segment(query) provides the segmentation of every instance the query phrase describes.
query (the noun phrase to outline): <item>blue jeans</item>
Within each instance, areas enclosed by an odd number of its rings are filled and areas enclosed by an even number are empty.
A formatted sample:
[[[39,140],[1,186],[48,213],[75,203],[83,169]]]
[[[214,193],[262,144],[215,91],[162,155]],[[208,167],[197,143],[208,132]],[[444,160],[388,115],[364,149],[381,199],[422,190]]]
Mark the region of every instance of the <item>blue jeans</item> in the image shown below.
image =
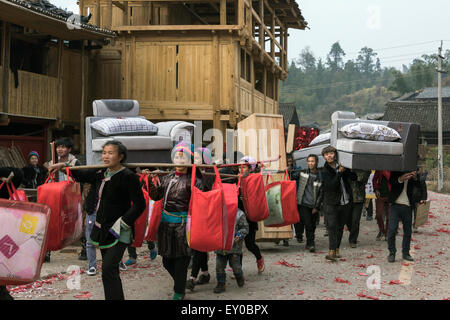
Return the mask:
[[[395,254],[396,252],[395,239],[399,221],[402,221],[403,229],[402,254],[409,254],[411,238],[412,230],[412,207],[404,205],[392,204],[389,211],[389,221],[387,237],[388,246],[389,252]]]
[[[96,246],[89,241],[91,232],[93,228],[95,221],[96,217],[96,213],[95,212],[90,215],[86,214],[86,226],[85,230],[86,244],[86,253],[88,260],[88,269],[92,267],[93,267],[97,268],[96,251]]]

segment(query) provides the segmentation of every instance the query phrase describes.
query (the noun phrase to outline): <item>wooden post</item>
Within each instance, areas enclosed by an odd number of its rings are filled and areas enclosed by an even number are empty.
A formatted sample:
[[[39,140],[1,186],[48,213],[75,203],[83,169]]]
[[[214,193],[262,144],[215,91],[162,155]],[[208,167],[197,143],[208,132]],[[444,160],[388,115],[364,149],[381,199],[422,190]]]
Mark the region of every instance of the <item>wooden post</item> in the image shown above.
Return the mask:
[[[271,16],[271,31],[272,35],[271,40],[271,55],[273,59],[274,61],[275,59],[275,41],[274,43],[275,37],[275,16],[273,13]]]
[[[112,1],[107,1],[106,16],[105,27],[111,29],[112,25]]]
[[[128,26],[129,24],[129,14],[128,1],[124,1],[123,6],[124,6],[123,17],[123,24],[124,26]]]
[[[212,66],[213,74],[213,78],[215,81],[215,88],[213,91],[213,128],[217,129],[221,129],[220,122],[220,82],[220,49],[219,38],[217,32],[213,36],[213,61]]]
[[[250,56],[250,76],[252,87],[252,91],[251,106],[251,110],[253,114],[255,111],[254,94],[255,96],[255,84],[254,65],[254,58],[252,53]]]
[[[264,20],[264,2],[263,0],[259,0],[259,15],[261,22],[259,30],[259,43],[261,47],[261,50],[264,50],[265,46],[264,37],[265,39]]]
[[[238,0],[237,11],[237,23],[240,27],[244,26],[244,0]]]
[[[100,10],[101,12],[100,4],[100,0],[97,0],[96,7],[96,24],[97,26],[101,26],[102,27],[101,21],[101,17]]]
[[[79,16],[84,15],[84,0],[79,0],[79,13],[81,15]]]
[[[82,40],[81,51],[81,101],[80,124],[79,128],[80,134],[80,149],[81,154],[85,154],[85,115],[85,98],[86,94],[85,87],[86,83],[85,82],[86,75],[85,64],[85,40]]]
[[[284,32],[284,51],[285,67],[285,71],[287,71],[288,67],[288,58],[287,54],[288,50],[288,43],[287,45],[288,39],[288,29],[285,29]]]
[[[263,85],[264,103],[264,113],[267,113],[266,101],[267,89],[267,69],[265,65],[263,65]]]
[[[57,127],[59,127],[61,123],[62,118],[63,104],[63,52],[64,48],[63,39],[59,38],[58,41],[58,82],[59,80],[58,89],[58,97],[59,117]]]
[[[9,104],[9,83],[10,49],[11,40],[10,25],[7,21],[3,21],[2,44],[2,62],[3,72],[2,79],[3,77],[2,88],[2,111],[7,114],[9,110],[8,102]],[[1,119],[4,121],[6,115]]]
[[[225,25],[227,24],[226,7],[226,0],[220,0],[220,23],[221,25]]]

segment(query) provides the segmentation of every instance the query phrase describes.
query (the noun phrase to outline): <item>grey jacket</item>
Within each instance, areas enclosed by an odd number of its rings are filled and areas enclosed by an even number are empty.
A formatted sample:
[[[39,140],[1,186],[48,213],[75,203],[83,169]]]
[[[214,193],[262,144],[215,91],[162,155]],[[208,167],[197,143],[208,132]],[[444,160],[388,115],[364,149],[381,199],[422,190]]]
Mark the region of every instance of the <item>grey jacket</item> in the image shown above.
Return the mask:
[[[234,254],[240,254],[242,253],[242,249],[245,236],[249,233],[249,227],[245,214],[242,210],[238,209],[237,211],[236,220],[234,228],[235,232],[234,233],[235,237],[239,232],[241,234],[241,238],[239,241],[235,241],[234,240],[232,249],[228,251],[224,250],[220,250],[216,251],[216,253],[221,255]]]
[[[356,170],[352,170],[356,175],[357,176],[357,180],[349,180],[349,183],[352,191],[353,203],[361,203],[365,201],[365,187],[370,176],[371,172],[371,171]]]
[[[302,203],[302,197],[304,193],[309,179],[310,171],[308,168],[307,170],[297,171],[293,171],[291,174],[291,179],[296,180],[297,184],[297,195],[301,195],[297,197],[297,203],[300,204]],[[323,191],[322,184],[321,171],[319,168],[317,172],[317,177],[313,184],[315,209],[320,209],[323,199]]]

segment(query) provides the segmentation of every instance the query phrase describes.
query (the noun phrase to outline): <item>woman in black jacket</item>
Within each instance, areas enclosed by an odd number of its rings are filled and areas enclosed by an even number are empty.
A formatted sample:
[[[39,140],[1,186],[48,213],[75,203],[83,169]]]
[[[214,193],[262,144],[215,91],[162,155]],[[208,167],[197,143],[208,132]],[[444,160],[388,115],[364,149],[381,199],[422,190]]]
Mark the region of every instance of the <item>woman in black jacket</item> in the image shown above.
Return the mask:
[[[192,170],[182,166],[176,167],[174,172],[162,177],[160,186],[155,186],[150,178],[150,185],[149,192],[150,198],[156,201],[163,199],[163,209],[160,223],[157,232],[158,252],[162,257],[164,267],[169,273],[174,281],[174,291],[173,300],[184,300],[188,267],[191,256],[191,250],[187,244],[186,231],[186,223],[188,214],[191,195],[191,184]],[[190,147],[184,144],[174,146],[172,153],[173,162],[180,165],[191,164],[194,155]],[[202,181],[197,173],[195,179],[195,186],[202,190],[204,189]]]
[[[134,239],[134,223],[145,210],[146,204],[137,175],[121,164],[127,159],[127,148],[117,141],[109,141],[103,147],[102,160],[107,169],[98,169],[72,170],[73,177],[79,182],[89,183],[96,188],[98,195],[98,201],[96,209],[96,219],[89,240],[101,249],[102,259],[102,278],[106,300],[123,300],[124,296],[120,276],[119,264],[126,248]],[[51,172],[62,169],[65,165],[61,163],[51,166]]]
[[[23,184],[25,188],[35,189],[44,183],[48,175],[48,169],[42,165],[39,164],[39,154],[35,151],[31,151],[28,156],[28,160],[29,164],[22,168],[23,173],[24,177]]]

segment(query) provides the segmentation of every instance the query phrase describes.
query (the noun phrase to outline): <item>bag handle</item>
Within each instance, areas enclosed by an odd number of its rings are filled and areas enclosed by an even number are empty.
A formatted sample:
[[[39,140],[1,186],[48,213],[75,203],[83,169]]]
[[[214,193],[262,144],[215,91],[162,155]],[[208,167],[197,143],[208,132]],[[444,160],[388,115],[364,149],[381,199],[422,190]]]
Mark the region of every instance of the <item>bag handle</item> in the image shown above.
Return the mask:
[[[54,173],[50,173],[46,180],[45,180],[44,184],[49,183],[49,179],[50,181],[50,182],[54,180]]]
[[[273,177],[269,172],[266,176],[266,185],[267,185],[269,181],[269,176],[272,180],[272,184],[273,182]]]
[[[17,200],[19,199],[15,199],[14,193],[11,191],[11,187],[10,187],[9,183],[6,183],[6,186],[11,200]]]
[[[284,174],[283,179],[284,180],[290,181],[290,176],[289,178],[288,170],[286,169]]]

